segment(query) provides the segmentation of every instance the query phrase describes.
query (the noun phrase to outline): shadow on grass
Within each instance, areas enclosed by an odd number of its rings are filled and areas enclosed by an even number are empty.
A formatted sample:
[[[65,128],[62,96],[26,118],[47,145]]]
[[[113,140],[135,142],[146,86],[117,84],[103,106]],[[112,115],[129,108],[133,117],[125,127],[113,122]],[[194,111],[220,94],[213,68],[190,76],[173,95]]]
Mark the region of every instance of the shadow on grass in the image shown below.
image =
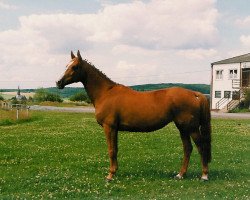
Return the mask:
[[[151,169],[147,169],[149,170],[143,170],[139,172],[132,171],[128,172],[119,172],[118,170],[117,177],[120,179],[140,179],[159,180],[167,180],[165,179],[173,180],[178,173],[179,172],[173,171],[168,172],[164,171],[157,170]],[[223,180],[221,181],[230,180],[236,180],[244,178],[242,177],[247,177],[247,173],[242,173],[236,172],[233,170],[211,170],[209,174],[209,179],[210,181]],[[191,171],[191,170],[184,176],[184,180],[200,180],[201,176],[201,171]]]
[[[247,173],[243,173],[238,171],[239,172],[235,172],[235,170],[231,169],[233,170],[226,169],[228,170],[215,170],[211,171],[210,179],[213,180],[237,180],[241,179],[245,177],[248,177],[248,174]]]

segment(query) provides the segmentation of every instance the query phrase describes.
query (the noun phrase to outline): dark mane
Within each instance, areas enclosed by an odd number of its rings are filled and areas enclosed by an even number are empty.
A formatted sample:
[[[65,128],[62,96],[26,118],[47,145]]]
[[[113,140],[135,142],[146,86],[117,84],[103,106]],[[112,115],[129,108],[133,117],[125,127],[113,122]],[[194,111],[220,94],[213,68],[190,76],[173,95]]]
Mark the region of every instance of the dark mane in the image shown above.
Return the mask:
[[[118,84],[112,80],[104,73],[100,70],[93,65],[95,64],[93,64],[86,59],[82,60],[86,63],[89,68],[90,69],[96,74],[105,79],[115,84]]]

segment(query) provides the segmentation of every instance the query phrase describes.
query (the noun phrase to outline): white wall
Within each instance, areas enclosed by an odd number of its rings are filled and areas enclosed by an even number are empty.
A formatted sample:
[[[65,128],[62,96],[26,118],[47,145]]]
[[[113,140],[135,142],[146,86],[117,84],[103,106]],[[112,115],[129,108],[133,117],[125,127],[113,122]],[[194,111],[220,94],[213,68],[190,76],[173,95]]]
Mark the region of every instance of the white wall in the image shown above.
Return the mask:
[[[213,75],[212,81],[211,102],[212,100],[211,106],[212,104],[212,109],[216,109],[216,103],[222,98],[224,98],[224,91],[231,91],[231,95],[229,101],[233,98],[232,97],[232,93],[233,91],[237,91],[240,89],[233,89],[232,86],[232,79],[240,79],[240,63],[233,63],[231,64],[223,64],[213,65],[212,68],[212,77]],[[223,70],[222,75],[223,73],[223,75],[222,79],[216,79],[216,71],[218,70]],[[229,74],[230,70],[237,70],[237,77],[231,78],[230,78]],[[221,91],[221,98],[215,98],[215,91]],[[225,101],[224,105],[221,105],[220,109],[224,107],[228,102],[228,101]]]

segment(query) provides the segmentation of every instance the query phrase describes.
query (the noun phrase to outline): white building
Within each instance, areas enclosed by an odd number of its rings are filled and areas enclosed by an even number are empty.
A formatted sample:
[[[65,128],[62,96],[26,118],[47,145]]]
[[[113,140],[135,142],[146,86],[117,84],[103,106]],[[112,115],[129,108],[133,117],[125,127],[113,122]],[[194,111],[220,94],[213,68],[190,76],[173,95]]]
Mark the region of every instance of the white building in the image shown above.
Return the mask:
[[[244,88],[250,88],[250,53],[238,56],[215,62],[211,64],[212,71],[211,86],[211,109],[216,110],[229,110],[237,106],[244,96]]]

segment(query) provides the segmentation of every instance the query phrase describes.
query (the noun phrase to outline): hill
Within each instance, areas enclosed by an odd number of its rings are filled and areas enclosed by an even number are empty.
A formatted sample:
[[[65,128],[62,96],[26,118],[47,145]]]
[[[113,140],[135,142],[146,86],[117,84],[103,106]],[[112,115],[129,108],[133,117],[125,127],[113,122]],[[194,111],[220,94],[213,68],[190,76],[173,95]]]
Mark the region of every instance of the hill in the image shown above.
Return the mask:
[[[210,85],[204,84],[191,84],[173,83],[162,83],[158,84],[149,84],[139,85],[129,86],[135,90],[140,91],[147,91],[160,89],[174,87],[182,87],[188,89],[195,90],[193,91],[198,91],[204,94],[210,94]],[[55,87],[50,87],[52,88],[46,88],[49,92],[58,94],[63,98],[68,98],[74,94],[79,93],[77,92],[85,91],[84,88],[72,87],[67,87],[62,90],[59,90],[59,89]],[[33,93],[37,90],[35,89],[21,89],[21,93]],[[0,93],[3,92],[15,92],[18,90],[16,89],[0,89]]]
[[[200,92],[204,94],[210,94],[210,85],[204,84],[192,84],[174,83],[163,83],[159,84],[150,84],[138,85],[132,86],[130,87],[138,91],[147,91],[160,89],[174,87],[180,87],[196,91]]]

